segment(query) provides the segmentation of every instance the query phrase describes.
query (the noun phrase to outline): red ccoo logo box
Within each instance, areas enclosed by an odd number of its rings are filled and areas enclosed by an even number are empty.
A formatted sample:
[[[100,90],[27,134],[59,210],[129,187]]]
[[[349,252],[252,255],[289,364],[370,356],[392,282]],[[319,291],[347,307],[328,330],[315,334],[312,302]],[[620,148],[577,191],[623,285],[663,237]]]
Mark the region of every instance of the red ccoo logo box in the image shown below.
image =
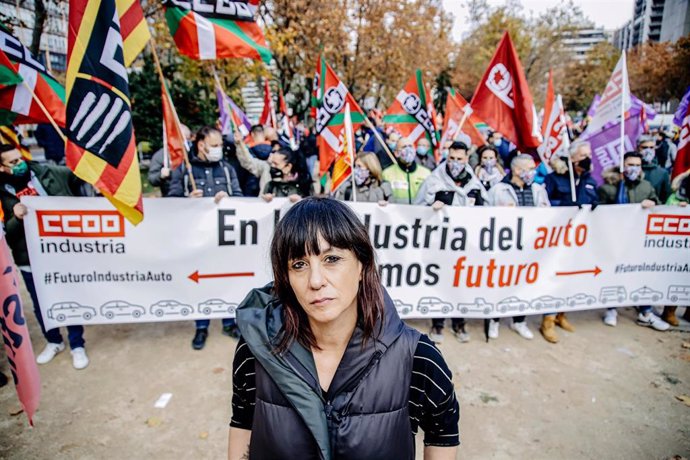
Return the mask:
[[[42,237],[86,237],[90,238],[107,237],[125,237],[124,217],[116,211],[58,210],[42,211],[38,210],[37,214],[39,234]]]
[[[690,235],[690,215],[668,215],[652,214],[648,216],[646,232],[647,235],[670,235],[683,236]]]

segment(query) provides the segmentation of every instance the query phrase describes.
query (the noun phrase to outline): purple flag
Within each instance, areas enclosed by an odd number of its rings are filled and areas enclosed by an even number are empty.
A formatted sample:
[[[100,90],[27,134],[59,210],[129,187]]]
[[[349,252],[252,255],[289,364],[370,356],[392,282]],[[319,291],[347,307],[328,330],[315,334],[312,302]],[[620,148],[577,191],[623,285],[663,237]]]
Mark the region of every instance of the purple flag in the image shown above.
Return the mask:
[[[602,172],[606,169],[612,166],[618,167],[620,163],[620,123],[616,123],[609,126],[593,135],[584,135],[579,139],[590,142],[592,149],[592,175],[599,184],[603,183]],[[637,139],[642,133],[642,125],[638,116],[629,116],[625,122],[625,130],[624,153],[635,149]]]
[[[601,99],[601,97],[599,94],[595,94],[594,98],[587,112],[587,117],[593,118],[595,114],[599,103]]]
[[[234,120],[244,139],[250,134],[251,124],[245,113],[236,105],[232,99],[223,92],[220,88],[216,87],[217,98],[219,106],[219,110],[221,126],[221,131],[223,135],[232,135],[232,116],[234,113]],[[233,114],[230,113],[231,110]]]
[[[656,117],[657,113],[655,109],[650,105],[644,102],[640,99],[635,96],[636,95],[631,95],[632,104],[629,113],[630,116],[639,116],[642,111],[643,106],[644,107],[647,120],[652,120]]]
[[[677,110],[674,115],[673,122],[676,126],[681,127],[684,119],[686,115],[688,106],[690,103],[690,86],[689,86],[679,105]]]

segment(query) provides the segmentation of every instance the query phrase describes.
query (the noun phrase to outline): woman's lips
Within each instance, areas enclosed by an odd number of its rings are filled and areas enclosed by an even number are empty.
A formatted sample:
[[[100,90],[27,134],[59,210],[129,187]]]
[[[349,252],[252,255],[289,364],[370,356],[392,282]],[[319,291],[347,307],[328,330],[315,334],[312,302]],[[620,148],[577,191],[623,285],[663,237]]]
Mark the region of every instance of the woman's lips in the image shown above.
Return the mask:
[[[334,299],[330,298],[324,297],[326,298],[323,298],[317,299],[311,302],[311,305],[318,306],[322,306],[327,304]]]

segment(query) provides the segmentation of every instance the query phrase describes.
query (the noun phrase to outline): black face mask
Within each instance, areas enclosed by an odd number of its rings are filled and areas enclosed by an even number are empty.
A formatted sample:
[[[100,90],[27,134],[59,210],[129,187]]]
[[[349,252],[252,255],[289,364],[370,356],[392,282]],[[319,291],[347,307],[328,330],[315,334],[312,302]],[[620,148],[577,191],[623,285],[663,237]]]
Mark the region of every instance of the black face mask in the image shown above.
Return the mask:
[[[279,179],[283,178],[284,175],[283,171],[277,168],[273,167],[271,167],[270,170],[270,174],[273,180],[274,179]]]
[[[583,159],[576,163],[579,167],[585,171],[589,171],[591,167],[592,163],[591,158],[588,157]]]

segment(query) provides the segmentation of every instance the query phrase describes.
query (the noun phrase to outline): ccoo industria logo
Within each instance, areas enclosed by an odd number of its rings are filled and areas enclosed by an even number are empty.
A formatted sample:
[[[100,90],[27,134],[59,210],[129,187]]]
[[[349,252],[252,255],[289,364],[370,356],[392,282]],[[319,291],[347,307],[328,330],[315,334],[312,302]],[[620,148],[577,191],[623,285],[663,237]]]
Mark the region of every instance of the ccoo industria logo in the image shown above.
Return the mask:
[[[650,214],[647,219],[645,242],[644,247],[679,249],[690,249],[690,215],[666,214]]]
[[[42,253],[83,254],[125,254],[125,243],[115,240],[115,238],[125,238],[125,222],[123,216],[116,211],[94,210],[37,210],[38,231],[40,239],[40,249]]]

